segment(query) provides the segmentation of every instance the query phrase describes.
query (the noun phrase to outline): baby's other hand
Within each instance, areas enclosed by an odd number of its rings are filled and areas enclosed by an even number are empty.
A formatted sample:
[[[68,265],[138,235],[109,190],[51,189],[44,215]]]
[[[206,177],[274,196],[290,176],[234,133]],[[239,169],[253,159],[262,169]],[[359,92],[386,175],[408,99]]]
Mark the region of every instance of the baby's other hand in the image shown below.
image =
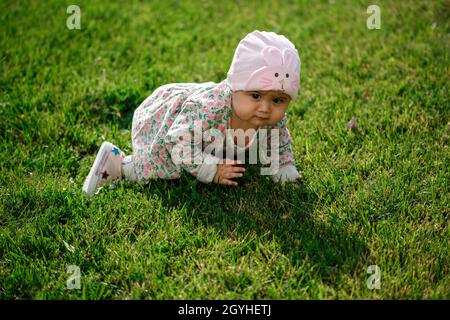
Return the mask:
[[[283,183],[296,181],[302,178],[301,177],[301,176],[294,165],[289,165],[282,167],[276,174],[272,175],[272,180],[275,182],[285,184]]]
[[[213,179],[213,183],[229,185],[238,185],[238,183],[230,179],[237,178],[242,177],[244,172],[245,172],[245,168],[236,166],[238,164],[242,164],[240,160],[223,159],[218,162],[217,167],[217,171]]]

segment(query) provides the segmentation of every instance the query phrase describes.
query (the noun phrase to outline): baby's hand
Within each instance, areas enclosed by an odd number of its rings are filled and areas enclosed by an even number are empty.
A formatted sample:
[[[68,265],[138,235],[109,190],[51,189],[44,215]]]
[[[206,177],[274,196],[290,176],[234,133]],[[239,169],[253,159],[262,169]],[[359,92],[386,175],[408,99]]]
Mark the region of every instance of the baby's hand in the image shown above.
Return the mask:
[[[217,171],[213,179],[213,183],[229,185],[238,185],[238,183],[229,179],[235,178],[242,177],[244,171],[245,173],[245,168],[236,166],[233,166],[237,164],[241,164],[241,160],[235,160],[226,159],[218,161],[220,162],[217,165]]]

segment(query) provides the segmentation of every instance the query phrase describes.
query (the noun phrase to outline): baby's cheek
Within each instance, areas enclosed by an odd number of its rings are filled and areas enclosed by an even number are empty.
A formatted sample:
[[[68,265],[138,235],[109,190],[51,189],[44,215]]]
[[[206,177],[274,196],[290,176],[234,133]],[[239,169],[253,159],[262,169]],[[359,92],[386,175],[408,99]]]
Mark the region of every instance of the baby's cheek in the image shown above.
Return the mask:
[[[247,103],[243,109],[243,111],[247,117],[252,116],[254,113],[256,108],[253,104],[249,103],[248,105]]]
[[[282,110],[277,110],[279,111],[276,111],[274,115],[274,119],[273,119],[275,123],[277,123],[282,120],[285,114],[286,113]]]

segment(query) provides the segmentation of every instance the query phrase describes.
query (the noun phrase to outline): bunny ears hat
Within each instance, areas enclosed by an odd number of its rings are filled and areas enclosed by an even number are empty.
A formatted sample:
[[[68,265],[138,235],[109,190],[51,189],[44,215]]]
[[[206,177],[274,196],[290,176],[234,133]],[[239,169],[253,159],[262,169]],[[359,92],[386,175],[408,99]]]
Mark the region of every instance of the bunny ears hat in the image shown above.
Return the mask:
[[[300,67],[301,63],[299,55],[294,45],[285,36],[270,32],[260,31],[256,30],[248,34],[245,38],[240,41],[234,55],[232,63],[227,75],[227,79],[230,86],[233,91],[242,90],[248,91],[255,90],[278,90],[283,91],[291,97],[291,99],[295,99],[299,88],[300,74]]]

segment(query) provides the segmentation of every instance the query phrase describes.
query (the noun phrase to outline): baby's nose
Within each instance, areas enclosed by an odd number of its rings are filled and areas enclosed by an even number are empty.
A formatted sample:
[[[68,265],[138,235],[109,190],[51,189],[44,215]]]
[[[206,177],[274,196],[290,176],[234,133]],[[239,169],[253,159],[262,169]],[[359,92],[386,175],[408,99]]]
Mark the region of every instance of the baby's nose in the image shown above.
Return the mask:
[[[269,102],[263,101],[260,105],[260,110],[264,112],[269,112],[270,108],[270,106]]]

